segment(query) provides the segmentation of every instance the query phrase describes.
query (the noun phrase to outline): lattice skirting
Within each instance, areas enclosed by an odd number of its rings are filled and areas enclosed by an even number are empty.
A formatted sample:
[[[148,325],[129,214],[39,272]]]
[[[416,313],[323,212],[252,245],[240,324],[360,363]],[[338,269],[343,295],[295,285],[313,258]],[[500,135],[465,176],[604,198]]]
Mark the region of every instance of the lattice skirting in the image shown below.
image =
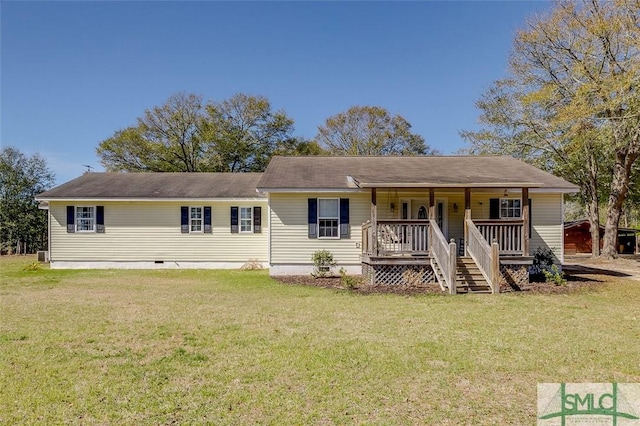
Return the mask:
[[[432,268],[429,264],[423,265],[394,265],[376,264],[372,265],[364,263],[362,265],[363,276],[370,285],[410,286],[418,286],[436,282],[434,273]]]
[[[500,286],[500,292],[511,291],[518,291],[528,284],[529,280],[528,265],[501,265]]]

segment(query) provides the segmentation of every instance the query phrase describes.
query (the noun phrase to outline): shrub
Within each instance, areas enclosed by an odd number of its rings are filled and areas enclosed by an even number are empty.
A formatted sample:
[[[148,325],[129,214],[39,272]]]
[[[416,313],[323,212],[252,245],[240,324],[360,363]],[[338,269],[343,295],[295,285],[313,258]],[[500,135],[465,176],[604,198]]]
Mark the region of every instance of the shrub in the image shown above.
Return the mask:
[[[357,288],[360,283],[360,279],[358,277],[354,276],[347,275],[347,270],[343,267],[339,269],[341,285],[350,290]]]
[[[37,262],[33,262],[23,267],[23,270],[26,271],[36,271],[41,269],[41,267],[39,263]]]
[[[242,270],[258,270],[263,269],[262,263],[258,261],[253,259],[250,259],[250,260],[244,263],[241,267]]]
[[[566,280],[564,277],[564,273],[560,271],[558,267],[554,263],[549,270],[544,270],[543,272],[547,283],[548,282],[552,282],[557,286],[566,284]]]
[[[310,274],[314,277],[325,277],[331,275],[332,270],[338,263],[333,259],[333,255],[327,250],[318,250],[312,254],[312,259],[314,266],[313,272]]]
[[[545,271],[550,271],[553,264],[554,256],[552,250],[548,248],[537,247],[534,253],[533,265],[529,269],[530,281],[535,282],[542,282],[546,281]]]

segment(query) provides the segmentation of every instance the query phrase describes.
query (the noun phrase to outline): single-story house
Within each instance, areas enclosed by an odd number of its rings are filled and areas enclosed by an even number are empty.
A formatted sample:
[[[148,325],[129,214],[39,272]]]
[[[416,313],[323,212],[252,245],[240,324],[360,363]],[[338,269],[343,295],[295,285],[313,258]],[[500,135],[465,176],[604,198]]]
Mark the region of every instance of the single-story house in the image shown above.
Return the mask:
[[[268,202],[265,195],[255,191],[262,173],[95,173],[91,172],[41,194],[37,198],[41,207],[49,210],[49,260],[52,268],[150,268],[154,267],[209,268],[239,268],[247,262],[255,262],[263,266],[268,266]]]
[[[565,254],[588,253],[592,253],[591,227],[588,218],[564,223],[564,230],[565,234],[564,241]],[[617,250],[619,254],[634,254],[638,247],[637,235],[640,234],[640,230],[629,228],[618,227],[618,237]],[[604,226],[600,224],[600,250],[603,246]]]
[[[509,156],[473,156],[369,157],[302,156],[273,158],[263,174],[167,173],[128,174],[90,173],[36,197],[50,213],[50,258],[52,267],[167,267],[236,267],[253,260],[269,267],[271,275],[311,274],[313,252],[328,249],[339,264],[351,274],[363,274],[371,284],[397,284],[413,280],[439,283],[445,291],[499,291],[500,284],[526,281],[535,248],[551,248],[559,265],[563,259],[563,195],[577,191],[577,186]]]

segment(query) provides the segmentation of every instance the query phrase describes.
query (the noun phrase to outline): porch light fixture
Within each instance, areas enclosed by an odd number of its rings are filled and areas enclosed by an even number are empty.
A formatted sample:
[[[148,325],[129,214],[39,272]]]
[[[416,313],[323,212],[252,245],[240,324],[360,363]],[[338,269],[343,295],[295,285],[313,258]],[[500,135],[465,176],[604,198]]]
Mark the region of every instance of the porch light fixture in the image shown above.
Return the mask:
[[[395,205],[392,201],[392,203],[390,203],[390,212],[393,213],[395,209]]]
[[[454,213],[457,213],[458,211],[458,207],[457,203],[453,203],[453,209]]]
[[[508,196],[508,192],[506,188],[505,187],[504,194],[503,196],[506,197]]]

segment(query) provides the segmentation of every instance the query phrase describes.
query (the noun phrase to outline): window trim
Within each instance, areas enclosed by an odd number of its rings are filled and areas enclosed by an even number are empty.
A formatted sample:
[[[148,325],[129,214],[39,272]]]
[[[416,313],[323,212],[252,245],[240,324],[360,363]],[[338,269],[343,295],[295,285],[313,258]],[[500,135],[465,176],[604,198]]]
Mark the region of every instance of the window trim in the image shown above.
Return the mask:
[[[204,206],[189,206],[188,208],[189,230],[189,234],[200,234],[204,233]],[[195,208],[200,209],[201,215],[199,219],[194,219],[191,214],[193,208]],[[192,224],[193,220],[199,220],[200,222],[200,230],[192,230]]]
[[[97,225],[97,210],[96,205],[74,205],[74,229],[76,233],[96,233]],[[92,229],[88,230],[79,229],[78,225],[79,225],[81,218],[78,217],[78,208],[88,208],[92,209],[92,216],[91,221],[92,225]]]
[[[333,240],[337,240],[341,239],[340,230],[340,197],[325,197],[323,198],[317,198],[318,202],[317,203],[317,238],[320,239]],[[337,200],[337,215],[334,217],[324,217],[320,215],[320,208],[321,200]],[[336,230],[337,232],[337,236],[320,236],[320,224],[321,220],[333,220],[335,219],[337,223]]]
[[[523,204],[521,198],[513,197],[503,197],[499,199],[499,220],[522,220],[522,210]],[[520,205],[518,208],[519,212],[519,216],[502,216],[502,205],[503,201],[519,201]],[[513,209],[515,212],[515,207],[511,207],[507,206],[507,209]]]
[[[239,209],[238,214],[238,227],[239,233],[244,234],[254,233],[253,232],[253,206],[238,206]],[[248,210],[250,215],[248,219],[246,218],[243,219],[242,214],[243,209]],[[244,230],[242,229],[243,225],[243,220],[245,221],[249,220],[249,230]]]

